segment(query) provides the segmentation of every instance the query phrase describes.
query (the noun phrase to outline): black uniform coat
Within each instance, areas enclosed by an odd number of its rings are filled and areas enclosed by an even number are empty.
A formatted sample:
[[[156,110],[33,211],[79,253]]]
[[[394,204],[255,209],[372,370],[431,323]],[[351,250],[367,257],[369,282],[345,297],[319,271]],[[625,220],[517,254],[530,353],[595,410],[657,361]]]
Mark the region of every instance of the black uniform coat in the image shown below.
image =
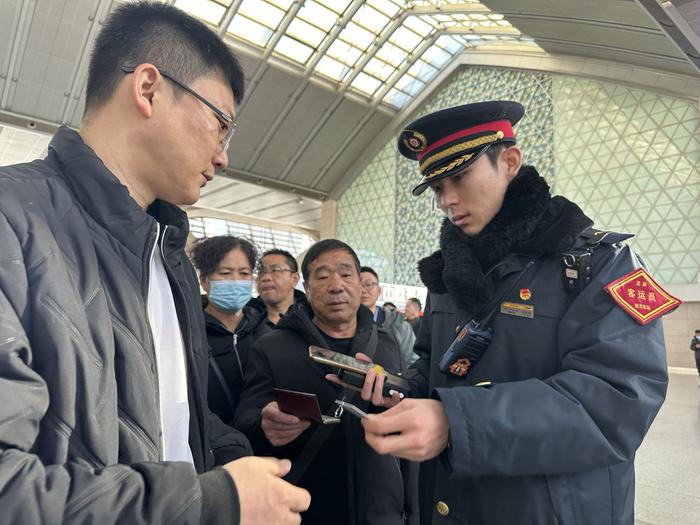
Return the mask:
[[[332,413],[335,400],[340,397],[341,389],[325,379],[325,374],[336,371],[312,361],[308,356],[308,345],[328,346],[323,335],[312,321],[313,312],[306,304],[296,303],[272,331],[255,342],[249,361],[245,385],[241,397],[234,424],[249,437],[256,453],[290,459],[294,462],[317,427],[313,425],[291,443],[282,447],[272,447],[261,429],[261,409],[274,399],[273,387],[317,394],[322,413]],[[403,524],[404,502],[402,478],[396,458],[377,455],[366,445],[362,428],[354,416],[345,414],[337,430],[342,432],[345,451],[346,476],[349,481],[347,493],[334,492],[336,498],[348,498],[341,506],[347,510],[347,515],[330,514],[321,522],[336,525],[349,524]],[[363,352],[389,371],[398,371],[401,361],[400,352],[394,336],[374,324],[371,312],[361,305],[357,314],[358,326],[348,355]],[[333,502],[315,496],[314,489],[328,480],[311,479],[319,469],[317,463],[325,461],[323,448],[298,484],[311,490],[312,505],[333,507]],[[368,404],[355,395],[349,400],[366,411]],[[331,436],[324,447],[334,440]]]
[[[438,458],[421,465],[421,523],[499,524],[551,524],[632,525],[634,505],[634,455],[665,397],[667,377],[661,319],[642,327],[612,301],[602,287],[638,267],[640,262],[630,248],[622,244],[601,244],[594,252],[592,281],[579,293],[565,292],[560,251],[570,245],[586,216],[571,213],[528,247],[529,254],[507,253],[486,271],[492,299],[506,290],[529,260],[535,263],[503,301],[534,306],[533,319],[497,313],[493,324],[494,339],[484,355],[464,378],[440,373],[437,363],[456,335],[456,329],[475,314],[463,306],[470,301],[457,290],[446,290],[439,271],[429,263],[421,266],[422,277],[431,290],[415,350],[421,356],[412,368],[415,394],[441,399],[449,421],[450,445]],[[547,207],[576,208],[565,199],[554,198]],[[443,228],[441,247],[458,251],[445,236],[447,224]],[[532,298],[523,301],[518,290],[528,288]],[[491,381],[494,386],[476,387],[482,381]],[[453,258],[444,265],[460,264]],[[465,263],[460,271],[472,271]]]

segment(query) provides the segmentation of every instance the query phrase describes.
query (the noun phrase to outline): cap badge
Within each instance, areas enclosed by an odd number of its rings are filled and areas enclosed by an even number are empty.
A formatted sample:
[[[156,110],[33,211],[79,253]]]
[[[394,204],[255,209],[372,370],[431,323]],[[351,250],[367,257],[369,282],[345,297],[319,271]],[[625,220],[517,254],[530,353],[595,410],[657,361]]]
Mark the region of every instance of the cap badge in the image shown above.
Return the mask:
[[[519,296],[521,300],[526,301],[530,299],[532,295],[530,290],[527,288],[522,288],[521,290],[520,288]]]
[[[404,130],[404,134],[403,141],[405,146],[410,150],[418,153],[426,150],[427,145],[427,141],[426,137],[422,134],[418,132],[410,130]]]

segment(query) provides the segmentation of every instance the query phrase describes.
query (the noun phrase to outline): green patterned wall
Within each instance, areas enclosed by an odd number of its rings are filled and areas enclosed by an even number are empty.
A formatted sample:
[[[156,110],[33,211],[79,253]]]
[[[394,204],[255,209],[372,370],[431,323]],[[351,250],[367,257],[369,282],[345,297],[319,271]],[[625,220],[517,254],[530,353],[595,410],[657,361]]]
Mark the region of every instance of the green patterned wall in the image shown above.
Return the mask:
[[[599,227],[635,233],[636,237],[630,243],[643,257],[659,281],[666,283],[697,283],[700,264],[700,143],[698,136],[698,107],[692,102],[610,83],[569,77],[553,77],[555,135],[554,140],[556,177],[553,190],[578,203]]]
[[[465,68],[455,73],[407,122],[432,111],[461,104],[492,99],[518,100],[526,107],[526,115],[516,129],[519,144],[523,150],[526,163],[535,165],[553,187],[553,191],[576,201],[596,222],[598,227],[637,233],[634,244],[662,283],[692,283],[698,279],[699,256],[692,250],[700,245],[700,174],[697,107],[691,102],[614,84],[547,74],[488,68]],[[339,199],[337,220],[338,236],[357,249],[363,263],[375,266],[382,281],[408,285],[421,285],[415,263],[436,249],[441,213],[433,210],[429,191],[414,199],[409,190],[420,177],[415,164],[398,155],[393,139],[380,152]]]

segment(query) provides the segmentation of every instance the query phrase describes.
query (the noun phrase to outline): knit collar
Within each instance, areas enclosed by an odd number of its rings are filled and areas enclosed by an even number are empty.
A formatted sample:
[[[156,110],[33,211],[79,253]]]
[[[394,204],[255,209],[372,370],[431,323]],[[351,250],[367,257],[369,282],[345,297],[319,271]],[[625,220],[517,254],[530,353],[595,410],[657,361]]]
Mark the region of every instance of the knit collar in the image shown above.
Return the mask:
[[[487,302],[490,294],[490,284],[487,277],[489,270],[511,252],[536,257],[551,256],[570,247],[577,235],[593,223],[575,204],[562,197],[551,197],[549,187],[546,182],[533,167],[524,166],[508,187],[501,209],[491,222],[477,236],[469,237],[447,219],[443,221],[440,234],[440,250],[420,261],[418,267],[422,280],[432,293],[448,293],[455,303],[463,309],[474,313]]]

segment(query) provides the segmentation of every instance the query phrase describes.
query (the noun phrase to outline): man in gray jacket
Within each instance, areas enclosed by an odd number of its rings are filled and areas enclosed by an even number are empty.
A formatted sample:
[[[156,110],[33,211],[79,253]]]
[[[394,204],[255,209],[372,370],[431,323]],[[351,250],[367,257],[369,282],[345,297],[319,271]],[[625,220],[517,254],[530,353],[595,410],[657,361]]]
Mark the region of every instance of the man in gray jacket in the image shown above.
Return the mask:
[[[549,186],[532,166],[523,165],[513,128],[525,111],[519,103],[502,101],[471,104],[439,111],[409,124],[399,138],[399,151],[407,157],[418,160],[422,178],[413,191],[416,196],[429,187],[445,216],[440,233],[440,250],[418,262],[421,277],[429,291],[423,323],[415,348],[420,357],[404,376],[411,380],[414,399],[385,399],[393,408],[363,420],[367,442],[378,451],[421,462],[421,524],[561,524],[632,525],[634,521],[634,455],[665,397],[667,378],[661,316],[680,303],[657,285],[624,241],[632,235],[594,230],[590,219],[572,201],[550,194]],[[385,404],[371,370],[362,397]]]
[[[207,346],[196,275],[183,251],[188,229],[187,217],[176,205],[196,202],[201,188],[228,162],[226,150],[235,126],[235,108],[243,95],[243,75],[238,62],[221,40],[204,25],[170,5],[137,2],[120,6],[110,15],[97,39],[90,63],[84,121],[78,133],[62,126],[53,138],[46,159],[0,169],[0,486],[0,520],[4,523],[299,523],[299,512],[309,507],[309,494],[279,479],[289,470],[289,462],[250,457],[249,445],[242,435],[211,415],[206,404]]]

